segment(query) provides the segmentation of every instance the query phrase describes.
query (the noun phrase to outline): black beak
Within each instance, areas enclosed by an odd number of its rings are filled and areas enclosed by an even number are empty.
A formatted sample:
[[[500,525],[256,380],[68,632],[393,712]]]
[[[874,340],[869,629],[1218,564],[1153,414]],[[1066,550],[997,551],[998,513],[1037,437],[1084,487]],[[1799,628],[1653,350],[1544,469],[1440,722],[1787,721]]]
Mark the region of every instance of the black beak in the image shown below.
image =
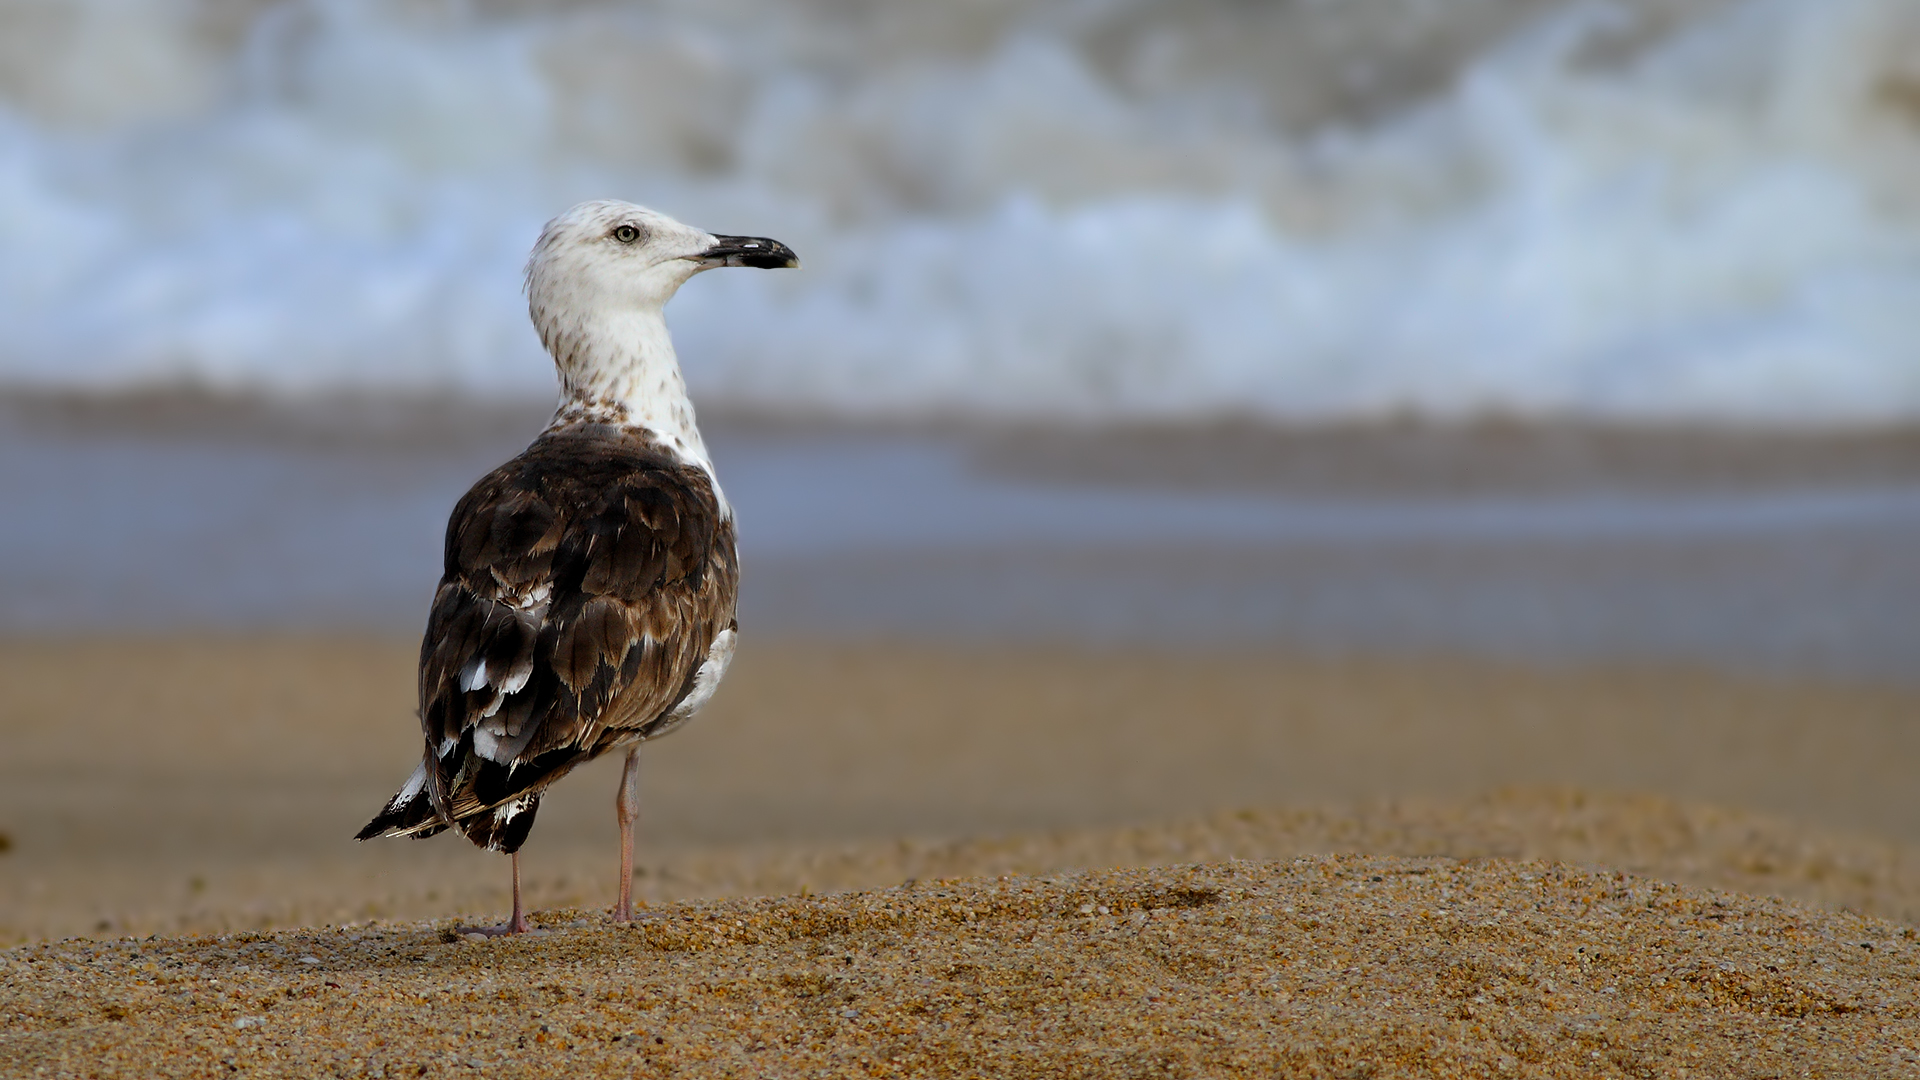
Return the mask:
[[[714,245],[694,258],[705,268],[725,266],[770,269],[798,268],[800,264],[797,255],[786,245],[773,239],[738,236],[716,236]]]

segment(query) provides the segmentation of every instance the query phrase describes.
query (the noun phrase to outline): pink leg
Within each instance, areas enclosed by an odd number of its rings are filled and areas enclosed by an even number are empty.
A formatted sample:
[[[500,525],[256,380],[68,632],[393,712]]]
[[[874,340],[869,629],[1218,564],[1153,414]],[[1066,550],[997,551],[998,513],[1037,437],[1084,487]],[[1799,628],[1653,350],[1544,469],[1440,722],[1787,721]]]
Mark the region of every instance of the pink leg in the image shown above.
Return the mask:
[[[513,913],[509,922],[506,926],[462,931],[466,933],[478,933],[490,936],[503,936],[530,932],[533,928],[524,913],[521,895],[521,884],[517,852],[510,854],[512,874]]]
[[[521,894],[521,881],[517,851],[511,854],[513,909],[511,920],[507,928],[507,933],[516,934],[529,932],[532,928],[524,913]]]
[[[613,912],[614,922],[627,923],[632,921],[633,826],[638,814],[638,745],[629,750],[625,760],[621,783],[616,796],[616,808],[620,830],[620,877],[617,903]]]

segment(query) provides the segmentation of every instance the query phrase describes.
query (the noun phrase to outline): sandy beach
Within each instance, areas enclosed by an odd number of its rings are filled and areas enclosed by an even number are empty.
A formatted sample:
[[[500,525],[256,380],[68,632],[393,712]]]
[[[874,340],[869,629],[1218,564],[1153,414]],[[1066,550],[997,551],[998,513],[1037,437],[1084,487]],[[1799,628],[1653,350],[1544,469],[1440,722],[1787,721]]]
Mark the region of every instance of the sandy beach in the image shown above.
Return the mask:
[[[1530,669],[1475,662],[779,642],[749,646],[708,716],[646,751],[637,888],[649,915],[635,930],[611,928],[614,762],[596,763],[555,788],[524,856],[529,899],[547,933],[525,941],[466,941],[463,931],[499,921],[507,905],[505,861],[449,839],[356,844],[347,838],[402,777],[414,748],[411,643],[359,636],[19,642],[1,648],[0,825],[10,844],[0,859],[1,1060],[17,1075],[299,1075],[382,1076],[593,1068],[615,1074],[1229,1075],[1249,1070],[1317,1075],[1904,1075],[1920,1042],[1912,988],[1920,973],[1920,811],[1901,799],[1920,701],[1911,690],[1738,678],[1681,669]]]
[[[1096,845],[1081,857],[991,855],[993,838],[1108,835],[1246,811],[1265,816],[1260,839],[1214,850],[1172,847],[1153,862],[1337,852],[1553,857],[1647,870],[1671,865],[1608,839],[1563,845],[1522,793],[1489,798],[1501,789],[1577,788],[1622,808],[1637,794],[1760,820],[1787,845],[1853,843],[1842,863],[1889,866],[1893,850],[1920,842],[1920,807],[1905,796],[1911,761],[1920,760],[1920,696],[1908,690],[1740,679],[1683,670],[1535,670],[1472,662],[1313,659],[1269,653],[1209,657],[1123,652],[747,642],[724,690],[697,724],[645,751],[637,886],[651,900],[887,886],[906,878],[1107,867],[1141,859],[1149,848]],[[93,935],[231,931],[374,918],[430,918],[505,910],[505,862],[450,839],[356,843],[348,839],[402,780],[417,752],[410,642],[359,637],[265,637],[15,643],[0,650],[0,738],[9,749],[0,759],[0,942]],[[522,863],[538,906],[601,907],[613,900],[615,760],[600,760],[552,789]],[[1399,839],[1436,806],[1460,817],[1459,842]],[[1736,847],[1740,827],[1652,825],[1702,839],[1658,843]],[[1697,874],[1678,880],[1746,888],[1736,879]],[[1604,835],[1611,810],[1593,813],[1587,831]],[[1891,901],[1862,909],[1900,917]]]
[[[1548,863],[1345,856],[991,880],[913,882],[873,892],[668,906],[625,928],[595,913],[548,911],[534,936],[487,940],[454,923],[357,926],[207,938],[69,942],[0,953],[0,1057],[19,1075],[157,1076],[736,1075],[881,1076],[1896,1076],[1920,1074],[1919,946],[1910,927],[1805,906]]]

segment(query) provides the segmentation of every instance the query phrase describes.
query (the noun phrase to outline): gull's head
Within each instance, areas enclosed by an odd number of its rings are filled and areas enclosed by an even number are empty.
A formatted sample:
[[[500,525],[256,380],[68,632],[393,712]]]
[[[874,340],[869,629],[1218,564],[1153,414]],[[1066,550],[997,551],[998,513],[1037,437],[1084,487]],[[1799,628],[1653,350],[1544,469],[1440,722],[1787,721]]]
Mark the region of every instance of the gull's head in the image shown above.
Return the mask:
[[[798,259],[788,246],[766,238],[711,234],[644,207],[612,199],[582,203],[547,223],[533,249],[526,270],[526,286],[533,318],[545,337],[551,327],[564,332],[593,312],[659,312],[682,284],[701,271],[723,266],[770,268],[798,267]]]

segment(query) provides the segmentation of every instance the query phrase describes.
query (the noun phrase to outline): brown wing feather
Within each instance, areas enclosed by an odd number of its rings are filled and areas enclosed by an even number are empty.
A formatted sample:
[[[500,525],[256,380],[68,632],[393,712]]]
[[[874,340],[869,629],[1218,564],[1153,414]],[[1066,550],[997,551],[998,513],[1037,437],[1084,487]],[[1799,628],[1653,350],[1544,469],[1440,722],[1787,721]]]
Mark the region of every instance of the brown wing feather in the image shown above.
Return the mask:
[[[689,690],[717,635],[733,627],[738,574],[733,531],[709,476],[630,430],[584,424],[553,430],[474,486],[455,508],[446,534],[445,569],[422,642],[419,689],[425,749],[425,789],[408,809],[393,805],[366,830],[428,834],[451,822],[483,845],[513,851],[523,839],[541,790],[575,765],[658,727]]]

